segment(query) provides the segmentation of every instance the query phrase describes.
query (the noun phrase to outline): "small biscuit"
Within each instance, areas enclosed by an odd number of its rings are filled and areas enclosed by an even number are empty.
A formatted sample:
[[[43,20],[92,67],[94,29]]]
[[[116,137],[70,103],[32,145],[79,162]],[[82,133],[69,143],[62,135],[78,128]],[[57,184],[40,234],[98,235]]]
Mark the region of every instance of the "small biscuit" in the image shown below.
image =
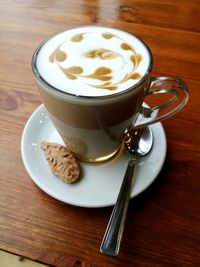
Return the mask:
[[[77,181],[80,175],[80,169],[78,164],[72,153],[68,151],[66,147],[56,143],[52,143],[46,142],[45,141],[41,143],[41,148],[45,153],[45,157],[48,162],[50,167],[53,174],[57,176],[67,183],[73,183]]]

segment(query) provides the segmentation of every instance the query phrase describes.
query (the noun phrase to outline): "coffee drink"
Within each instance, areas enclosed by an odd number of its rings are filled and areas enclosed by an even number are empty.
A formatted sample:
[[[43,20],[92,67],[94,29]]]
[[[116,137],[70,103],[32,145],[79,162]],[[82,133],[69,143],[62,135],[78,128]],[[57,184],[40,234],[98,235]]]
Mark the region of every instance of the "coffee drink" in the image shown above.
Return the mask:
[[[187,87],[182,81],[172,77],[165,77],[151,78],[152,58],[151,52],[145,44],[136,37],[122,30],[104,27],[94,26],[86,26],[67,30],[51,37],[40,45],[34,53],[32,61],[32,69],[38,83],[40,92],[42,99],[51,119],[64,141],[67,147],[78,159],[89,162],[96,162],[108,159],[115,155],[119,149],[124,131],[136,124],[142,126],[155,122],[170,116],[181,109],[187,101],[188,96]],[[173,97],[165,102],[149,110],[146,114],[149,118],[143,117],[143,122],[137,120],[139,113],[143,110],[142,105],[145,95],[152,95],[165,92],[169,92]],[[153,86],[156,90],[152,91]]]
[[[149,52],[146,46],[138,39],[132,35],[121,30],[94,26],[87,26],[65,31],[54,36],[45,43],[40,50],[37,59],[37,67],[40,74],[44,80],[52,86],[64,92],[80,96],[103,96],[117,93],[127,89],[135,85],[147,72],[150,62]]]
[[[147,91],[148,84],[149,70],[151,63],[151,55],[147,47],[138,39],[132,35],[121,30],[104,27],[92,26],[86,26],[67,30],[52,37],[39,46],[34,55],[32,63],[34,73],[39,84],[39,89],[42,99],[51,119],[64,141],[68,149],[72,151],[77,158],[85,161],[94,162],[101,161],[110,158],[119,150],[124,130],[128,128],[136,119],[143,101],[145,91]]]

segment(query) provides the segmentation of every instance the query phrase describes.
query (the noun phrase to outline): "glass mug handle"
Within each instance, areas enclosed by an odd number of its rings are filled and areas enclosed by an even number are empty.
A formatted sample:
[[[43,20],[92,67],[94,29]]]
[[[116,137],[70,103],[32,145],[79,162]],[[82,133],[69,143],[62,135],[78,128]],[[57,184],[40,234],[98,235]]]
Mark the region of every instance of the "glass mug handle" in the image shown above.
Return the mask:
[[[148,105],[143,104],[140,113],[136,122],[133,128],[137,128],[149,125],[163,120],[170,117],[182,109],[187,102],[189,97],[189,94],[187,86],[183,81],[177,78],[173,77],[151,77],[150,82],[150,86],[149,90],[146,95],[150,98],[158,94],[167,94],[171,96],[166,100],[151,108],[146,101],[144,102]]]

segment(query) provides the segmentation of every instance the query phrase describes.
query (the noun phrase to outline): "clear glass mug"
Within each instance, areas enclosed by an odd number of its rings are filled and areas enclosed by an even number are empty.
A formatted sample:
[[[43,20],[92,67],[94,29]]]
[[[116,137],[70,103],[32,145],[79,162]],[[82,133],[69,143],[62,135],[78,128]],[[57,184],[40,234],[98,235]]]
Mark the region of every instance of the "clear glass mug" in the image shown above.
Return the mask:
[[[185,83],[180,79],[173,77],[151,77],[152,65],[152,54],[148,47],[145,45],[150,57],[150,63],[147,71],[137,84],[121,92],[104,96],[78,96],[63,92],[54,87],[44,80],[40,74],[36,64],[39,51],[46,41],[36,49],[32,59],[32,69],[37,82],[41,97],[45,107],[54,125],[60,134],[68,149],[71,150],[78,159],[87,162],[99,162],[110,159],[120,150],[122,139],[124,132],[134,127],[143,127],[170,117],[182,109],[188,100],[188,89]],[[158,105],[151,107],[148,104],[148,100],[159,94],[167,94],[167,100],[161,100]]]

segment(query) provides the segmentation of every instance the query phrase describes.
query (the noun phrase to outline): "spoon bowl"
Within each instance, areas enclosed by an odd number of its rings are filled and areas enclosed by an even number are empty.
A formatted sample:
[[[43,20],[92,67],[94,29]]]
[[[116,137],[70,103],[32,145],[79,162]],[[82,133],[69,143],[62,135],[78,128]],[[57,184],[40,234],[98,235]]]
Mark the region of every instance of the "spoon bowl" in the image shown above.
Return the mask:
[[[142,157],[148,154],[150,151],[152,147],[153,143],[153,136],[152,132],[149,127],[144,127],[146,128],[141,128],[133,130],[129,132],[127,132],[123,138],[124,148],[125,146],[126,151],[132,155],[139,156],[137,157]]]

